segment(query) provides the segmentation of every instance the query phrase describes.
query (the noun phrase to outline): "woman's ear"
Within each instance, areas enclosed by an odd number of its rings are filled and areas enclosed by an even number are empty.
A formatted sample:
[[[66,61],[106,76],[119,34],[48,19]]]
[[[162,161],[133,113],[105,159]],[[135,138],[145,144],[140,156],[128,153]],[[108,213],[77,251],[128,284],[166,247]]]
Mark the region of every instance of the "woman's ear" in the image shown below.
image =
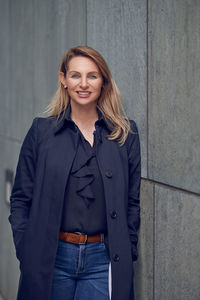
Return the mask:
[[[60,82],[64,85],[62,86],[66,86],[66,80],[65,76],[63,72],[59,72],[59,76]]]

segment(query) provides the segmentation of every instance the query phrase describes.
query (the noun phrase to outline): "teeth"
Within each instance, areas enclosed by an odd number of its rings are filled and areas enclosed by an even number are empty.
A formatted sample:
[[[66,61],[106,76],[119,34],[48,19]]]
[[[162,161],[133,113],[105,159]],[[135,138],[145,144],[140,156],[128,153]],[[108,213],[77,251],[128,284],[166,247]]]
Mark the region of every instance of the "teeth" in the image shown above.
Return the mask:
[[[77,92],[82,95],[86,95],[90,93],[88,92]]]

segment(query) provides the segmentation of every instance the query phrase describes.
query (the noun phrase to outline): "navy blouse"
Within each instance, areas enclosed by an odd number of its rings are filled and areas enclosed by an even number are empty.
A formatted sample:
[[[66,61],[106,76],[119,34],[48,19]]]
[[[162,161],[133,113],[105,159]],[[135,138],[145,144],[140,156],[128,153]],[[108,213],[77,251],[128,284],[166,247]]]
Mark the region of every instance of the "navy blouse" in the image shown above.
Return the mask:
[[[91,235],[99,233],[106,233],[107,231],[106,211],[103,184],[96,157],[96,153],[98,145],[101,141],[101,129],[104,123],[104,119],[99,109],[98,112],[99,119],[95,122],[94,141],[93,146],[86,140],[77,126],[70,117],[71,111],[70,105],[68,105],[66,116],[70,126],[74,133],[79,135],[79,142],[76,151],[76,153],[69,178],[66,187],[61,226],[61,231],[70,232],[79,232]]]

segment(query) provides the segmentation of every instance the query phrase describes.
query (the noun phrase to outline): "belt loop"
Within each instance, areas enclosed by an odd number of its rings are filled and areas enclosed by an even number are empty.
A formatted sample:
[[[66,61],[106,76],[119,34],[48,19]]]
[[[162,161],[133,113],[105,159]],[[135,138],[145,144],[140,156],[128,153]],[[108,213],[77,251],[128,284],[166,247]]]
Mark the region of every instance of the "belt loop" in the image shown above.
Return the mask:
[[[104,244],[104,233],[101,233],[101,244]]]

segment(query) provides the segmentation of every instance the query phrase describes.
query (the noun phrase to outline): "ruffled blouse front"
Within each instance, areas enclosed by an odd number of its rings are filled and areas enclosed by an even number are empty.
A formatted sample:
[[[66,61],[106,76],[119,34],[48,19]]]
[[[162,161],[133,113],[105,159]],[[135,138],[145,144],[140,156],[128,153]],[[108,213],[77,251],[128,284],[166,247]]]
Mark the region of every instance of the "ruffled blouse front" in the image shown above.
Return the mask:
[[[103,181],[99,168],[96,156],[96,150],[101,147],[102,139],[103,121],[99,119],[95,124],[94,139],[93,148],[90,144],[84,137],[79,129],[72,120],[68,119],[68,130],[71,130],[72,137],[76,140],[78,134],[78,142],[75,150],[76,152],[66,187],[64,203],[63,204],[63,213],[61,225],[61,231],[72,232],[80,232],[92,235],[101,232],[107,233],[107,225],[106,208],[104,192]]]
[[[90,205],[94,200],[94,195],[91,186],[91,184],[94,180],[94,175],[93,171],[89,166],[89,165],[91,161],[95,156],[95,147],[94,149],[89,145],[88,141],[83,142],[85,143],[79,141],[79,143],[76,155],[73,164],[71,172],[71,176],[73,176],[76,183],[76,191],[78,195],[79,196],[80,196],[85,203],[88,208]],[[80,139],[84,139],[84,137],[80,135]]]

